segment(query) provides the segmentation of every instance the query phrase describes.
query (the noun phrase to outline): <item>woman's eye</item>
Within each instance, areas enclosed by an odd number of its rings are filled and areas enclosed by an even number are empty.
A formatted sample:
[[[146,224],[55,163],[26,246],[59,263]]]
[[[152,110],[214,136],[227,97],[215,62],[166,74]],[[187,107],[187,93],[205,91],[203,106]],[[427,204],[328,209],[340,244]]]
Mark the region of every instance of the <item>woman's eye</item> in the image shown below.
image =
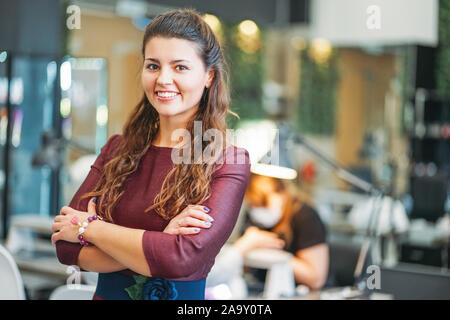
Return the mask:
[[[176,68],[179,72],[180,71],[188,70],[189,69],[185,66],[181,65],[177,65]]]
[[[151,70],[155,70],[159,67],[155,64],[150,64],[146,67]]]

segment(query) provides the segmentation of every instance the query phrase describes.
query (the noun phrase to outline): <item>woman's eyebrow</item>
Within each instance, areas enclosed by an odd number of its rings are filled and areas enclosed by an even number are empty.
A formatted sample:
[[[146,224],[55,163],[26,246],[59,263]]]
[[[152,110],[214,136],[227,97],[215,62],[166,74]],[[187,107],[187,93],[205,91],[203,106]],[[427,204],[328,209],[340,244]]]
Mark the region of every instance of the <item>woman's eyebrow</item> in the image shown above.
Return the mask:
[[[169,63],[172,64],[174,64],[182,62],[185,62],[190,63],[190,61],[185,59],[175,59],[177,60],[173,60]],[[160,62],[158,59],[154,58],[153,58],[149,57],[151,58],[147,58],[144,60],[149,60],[157,63],[161,63]]]

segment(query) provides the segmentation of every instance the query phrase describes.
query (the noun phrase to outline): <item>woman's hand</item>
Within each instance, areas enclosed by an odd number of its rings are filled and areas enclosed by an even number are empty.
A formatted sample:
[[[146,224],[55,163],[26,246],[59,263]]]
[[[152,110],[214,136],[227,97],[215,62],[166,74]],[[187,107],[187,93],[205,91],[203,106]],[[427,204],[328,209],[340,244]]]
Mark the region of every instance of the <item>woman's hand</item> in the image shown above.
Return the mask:
[[[245,255],[247,252],[257,248],[282,249],[285,243],[282,239],[279,239],[276,233],[261,230],[256,227],[252,226],[247,228],[246,232],[232,245],[240,251],[242,255]]]
[[[200,232],[201,228],[209,228],[212,226],[213,218],[206,213],[210,211],[210,209],[204,206],[200,205],[189,205],[179,214],[170,220],[169,224],[166,227],[163,232],[174,235],[183,235],[196,234]]]
[[[60,211],[60,214],[55,217],[54,222],[52,226],[52,232],[53,232],[51,240],[54,245],[58,240],[62,240],[74,243],[79,243],[78,232],[79,226],[73,223],[77,221],[81,222],[87,221],[88,217],[96,215],[96,211],[94,199],[93,197],[88,204],[88,211],[86,212],[76,210],[64,205]]]

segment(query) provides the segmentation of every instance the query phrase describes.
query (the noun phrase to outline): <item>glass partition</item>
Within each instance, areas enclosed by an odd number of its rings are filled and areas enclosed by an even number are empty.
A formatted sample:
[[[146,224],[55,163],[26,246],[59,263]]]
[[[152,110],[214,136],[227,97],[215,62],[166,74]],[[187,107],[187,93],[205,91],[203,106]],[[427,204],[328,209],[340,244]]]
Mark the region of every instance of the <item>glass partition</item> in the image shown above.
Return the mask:
[[[48,58],[34,57],[16,57],[12,62],[9,97],[10,103],[10,136],[8,157],[9,157],[8,183],[9,211],[10,215],[25,214],[37,214],[45,216],[50,215],[51,172],[49,168],[36,168],[32,166],[32,157],[41,144],[41,133],[51,129],[53,124],[54,85],[57,74],[57,63]]]
[[[62,134],[68,142],[66,150],[64,168],[61,173],[62,201],[61,205],[67,205],[89,172],[90,168],[101,148],[106,143],[107,135],[108,109],[107,104],[107,65],[105,59],[99,58],[68,58],[61,65],[61,100],[60,111],[62,118]]]

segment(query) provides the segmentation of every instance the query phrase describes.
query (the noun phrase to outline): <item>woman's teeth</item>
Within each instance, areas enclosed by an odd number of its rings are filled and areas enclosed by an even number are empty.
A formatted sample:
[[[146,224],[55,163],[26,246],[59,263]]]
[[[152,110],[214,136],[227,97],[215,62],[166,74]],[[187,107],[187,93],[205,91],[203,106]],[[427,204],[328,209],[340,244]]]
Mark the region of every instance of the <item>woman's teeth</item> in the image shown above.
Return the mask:
[[[160,97],[166,98],[171,97],[173,97],[177,95],[179,93],[171,92],[157,92],[157,95]]]

